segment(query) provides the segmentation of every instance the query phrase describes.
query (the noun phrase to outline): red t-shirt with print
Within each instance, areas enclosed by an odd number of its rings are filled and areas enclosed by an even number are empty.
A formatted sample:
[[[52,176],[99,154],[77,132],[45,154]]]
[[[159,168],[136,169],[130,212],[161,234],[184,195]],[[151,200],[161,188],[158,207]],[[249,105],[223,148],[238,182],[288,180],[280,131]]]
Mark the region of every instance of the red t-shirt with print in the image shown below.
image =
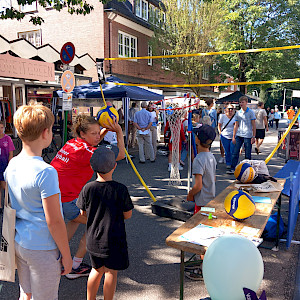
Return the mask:
[[[80,138],[70,140],[61,148],[52,161],[51,165],[58,171],[59,185],[61,193],[61,198],[62,202],[69,202],[74,200],[78,197],[81,190],[88,180],[90,180],[94,172],[90,165],[90,159],[96,147],[93,147],[84,140]]]

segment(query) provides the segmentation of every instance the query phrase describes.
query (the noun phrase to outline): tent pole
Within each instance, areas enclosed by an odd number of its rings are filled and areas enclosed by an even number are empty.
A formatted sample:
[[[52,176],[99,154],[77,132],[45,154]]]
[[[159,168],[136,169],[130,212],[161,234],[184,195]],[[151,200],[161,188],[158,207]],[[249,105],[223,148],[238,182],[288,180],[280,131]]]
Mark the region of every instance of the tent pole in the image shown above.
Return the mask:
[[[192,122],[191,117],[192,113],[191,112],[191,108],[189,107],[188,120],[188,155],[188,183],[187,188],[188,186],[188,193],[190,190],[190,184],[191,174],[191,170],[192,146],[191,128],[191,124]],[[190,107],[191,103],[191,98],[189,101],[189,105]]]

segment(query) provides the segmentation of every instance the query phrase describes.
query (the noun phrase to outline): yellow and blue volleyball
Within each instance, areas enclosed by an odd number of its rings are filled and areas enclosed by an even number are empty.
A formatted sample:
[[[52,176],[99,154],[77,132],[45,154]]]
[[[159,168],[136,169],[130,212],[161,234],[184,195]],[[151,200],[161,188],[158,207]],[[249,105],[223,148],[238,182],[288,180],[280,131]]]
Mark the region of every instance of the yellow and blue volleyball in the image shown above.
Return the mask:
[[[114,117],[118,123],[119,117],[117,110],[114,107],[110,106],[105,106],[101,108],[100,109],[97,114],[96,118],[98,121],[101,127],[105,127],[109,126],[108,119],[112,124],[113,122]]]
[[[236,190],[229,193],[225,199],[224,203],[225,211],[233,218],[237,220],[244,220],[248,218],[254,214],[255,210],[255,203],[251,195],[246,192],[240,190]]]
[[[256,173],[253,167],[248,163],[244,163],[242,162],[236,166],[234,173],[235,178],[241,182],[244,183],[248,183],[252,182],[255,178],[256,177]]]

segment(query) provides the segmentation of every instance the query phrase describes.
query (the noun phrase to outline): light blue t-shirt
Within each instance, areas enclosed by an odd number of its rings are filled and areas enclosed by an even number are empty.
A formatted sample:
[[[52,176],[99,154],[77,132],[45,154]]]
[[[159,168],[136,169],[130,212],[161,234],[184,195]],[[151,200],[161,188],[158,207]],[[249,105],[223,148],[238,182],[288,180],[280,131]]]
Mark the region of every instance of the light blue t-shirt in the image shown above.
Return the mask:
[[[12,208],[16,209],[16,230],[15,241],[24,248],[32,250],[52,250],[57,248],[57,247],[50,233],[46,222],[44,210],[42,204],[42,199],[60,193],[57,171],[51,166],[43,161],[42,157],[36,156],[28,156],[21,153],[10,161],[4,175],[5,179],[8,183],[9,193]],[[62,206],[60,201],[60,208],[62,214]]]
[[[239,124],[239,126],[236,135],[237,136],[245,138],[252,138],[253,136],[252,120],[256,120],[255,114],[253,110],[252,110],[247,107],[246,111],[244,111],[241,109],[235,113],[235,122],[236,120]]]

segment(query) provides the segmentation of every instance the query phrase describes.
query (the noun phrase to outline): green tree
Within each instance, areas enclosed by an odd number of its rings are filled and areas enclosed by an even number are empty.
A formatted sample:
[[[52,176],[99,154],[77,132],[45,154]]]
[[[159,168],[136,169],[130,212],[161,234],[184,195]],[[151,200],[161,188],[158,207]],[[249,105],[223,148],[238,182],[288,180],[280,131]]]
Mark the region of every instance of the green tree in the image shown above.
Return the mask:
[[[68,11],[68,13],[73,14],[81,14],[85,15],[90,13],[93,9],[93,6],[88,3],[84,0],[63,0],[65,1],[59,0],[37,0],[38,3],[41,7],[51,6],[58,11],[59,11],[66,7]],[[2,12],[0,14],[0,19],[15,19],[20,20],[24,18],[25,14],[16,9],[12,7],[11,8],[7,8]],[[30,21],[35,25],[41,25],[42,22],[44,22],[43,18],[37,15],[31,17]],[[22,5],[31,4],[36,1],[36,0],[21,0],[17,0],[18,5]],[[99,2],[106,3],[108,0],[99,0]]]
[[[223,0],[224,15],[222,30],[220,30],[217,39],[217,44],[218,50],[231,50],[274,47],[293,45],[299,43],[300,39],[299,29],[300,21],[300,6],[299,1],[293,0],[270,0],[266,1],[260,0]],[[286,50],[284,51],[275,51],[245,54],[239,54],[223,55],[218,58],[218,72],[222,71],[230,74],[242,82],[257,80],[267,80],[299,77],[299,70],[298,66],[299,58],[299,50]],[[241,86],[241,91],[245,93],[245,86]],[[260,87],[265,90],[271,86]]]
[[[151,41],[153,49],[153,54],[160,55],[167,53],[176,54],[189,54],[194,53],[207,52],[215,50],[215,37],[221,23],[222,15],[223,11],[219,0],[169,0],[164,2],[164,6],[161,10],[165,10],[165,18],[162,17],[160,21],[161,26],[154,26],[154,35]],[[202,82],[203,69],[212,65],[214,57],[210,56],[200,56],[198,57],[172,58],[165,59],[161,62],[163,66],[183,78],[190,84],[197,84]],[[198,96],[200,93],[200,88],[191,88]]]

